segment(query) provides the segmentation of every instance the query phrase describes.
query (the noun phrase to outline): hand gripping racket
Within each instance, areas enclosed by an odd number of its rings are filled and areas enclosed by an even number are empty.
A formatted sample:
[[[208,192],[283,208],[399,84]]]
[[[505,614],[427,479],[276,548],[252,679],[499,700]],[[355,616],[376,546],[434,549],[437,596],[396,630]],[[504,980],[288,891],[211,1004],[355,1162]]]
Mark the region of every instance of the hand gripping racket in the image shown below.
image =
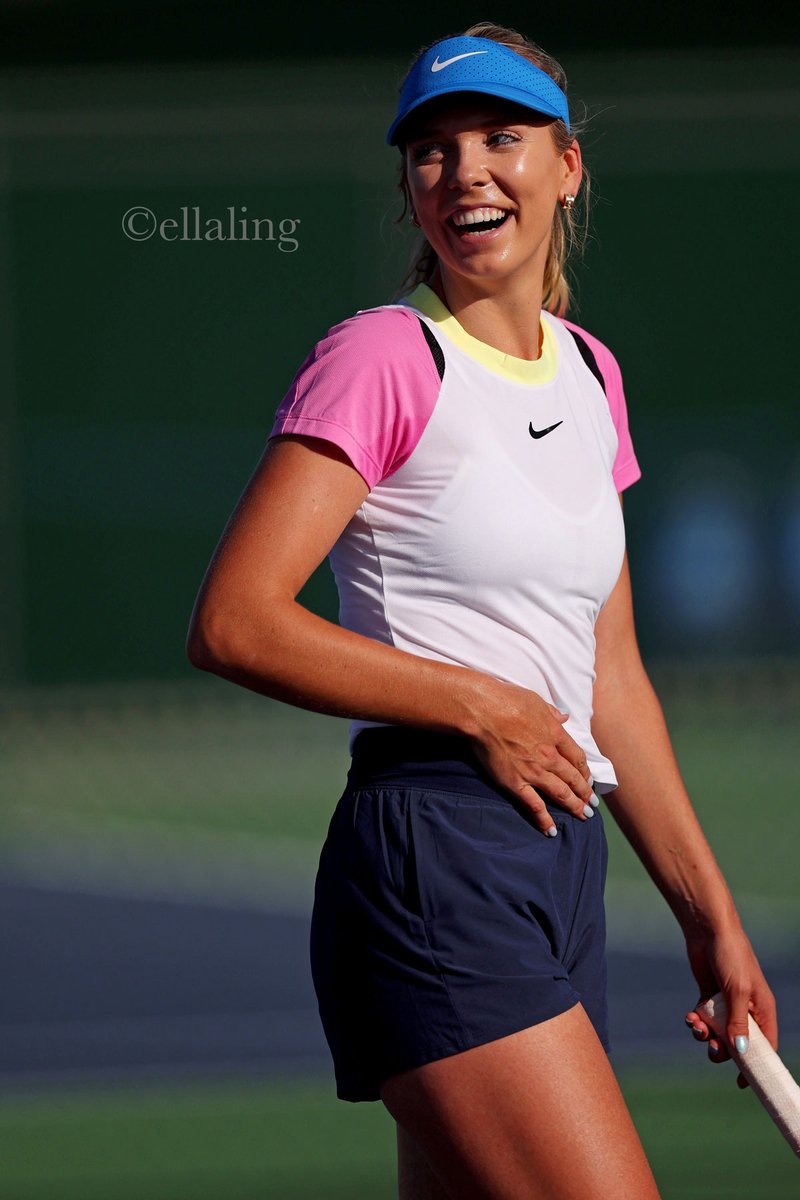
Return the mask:
[[[729,1044],[725,1033],[728,1014],[728,1009],[723,996],[719,994],[697,1006],[696,1010],[706,1023],[724,1043],[735,1063],[795,1153],[800,1155],[800,1087],[772,1047],[751,1015],[748,1016],[749,1047],[745,1055],[740,1055],[734,1046]]]

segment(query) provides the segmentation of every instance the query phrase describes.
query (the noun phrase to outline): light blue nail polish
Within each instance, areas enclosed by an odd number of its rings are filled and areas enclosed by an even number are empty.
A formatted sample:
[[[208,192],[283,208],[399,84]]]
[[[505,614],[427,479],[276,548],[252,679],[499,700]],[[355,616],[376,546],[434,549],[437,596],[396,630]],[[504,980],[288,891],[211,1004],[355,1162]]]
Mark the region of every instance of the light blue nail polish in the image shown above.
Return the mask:
[[[749,1040],[747,1036],[739,1035],[735,1039],[735,1048],[740,1055],[746,1054],[749,1046]]]
[[[546,832],[546,836],[553,837],[557,836],[557,827],[553,824]]]
[[[589,800],[589,804],[594,808],[599,807],[600,801],[598,797],[593,793],[592,794]]]
[[[590,805],[585,805],[583,810],[584,814],[587,818],[589,817],[593,817],[594,813],[594,809],[589,806]]]

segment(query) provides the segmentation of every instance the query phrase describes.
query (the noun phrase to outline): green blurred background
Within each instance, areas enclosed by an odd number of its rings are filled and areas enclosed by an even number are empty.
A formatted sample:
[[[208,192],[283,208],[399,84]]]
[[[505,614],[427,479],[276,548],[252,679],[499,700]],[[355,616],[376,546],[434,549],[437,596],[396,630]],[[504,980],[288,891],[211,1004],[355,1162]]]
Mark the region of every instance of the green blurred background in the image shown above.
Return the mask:
[[[394,296],[412,249],[395,200],[397,158],[382,142],[403,68],[417,46],[486,15],[436,3],[391,22],[371,5],[274,11],[242,3],[101,6],[84,3],[0,3],[0,653],[0,883],[13,895],[2,934],[13,983],[0,1007],[3,1042],[44,1037],[62,1001],[45,1011],[37,940],[12,918],[20,897],[128,896],[245,910],[306,912],[316,856],[346,767],[345,723],[298,713],[190,671],[182,647],[194,595],[219,533],[262,449],[276,406],[309,348],[338,319]],[[489,15],[529,32],[566,63],[574,107],[589,114],[583,150],[594,174],[593,238],[578,274],[577,320],[610,344],[621,363],[643,479],[625,498],[639,630],[695,800],[758,946],[775,966],[786,1013],[797,999],[797,710],[800,693],[800,435],[793,349],[798,244],[792,208],[800,169],[800,60],[785,8],[729,15],[722,30],[711,8],[638,11],[580,2],[536,19],[520,4]],[[200,1068],[192,1075],[59,1071],[10,1052],[0,1075],[0,1196],[12,1200],[214,1197],[387,1197],[393,1194],[392,1124],[380,1106],[337,1104],[324,1063],[297,1075]],[[787,1197],[797,1194],[795,1163],[752,1100],[658,1028],[621,1062],[622,1079],[666,1197]],[[616,954],[680,958],[675,933],[633,856],[611,828],[610,943]],[[136,206],[162,219],[271,219],[275,241],[130,240],[121,218]],[[331,575],[322,567],[304,593],[310,606],[335,616]],[[103,954],[81,964],[103,998]],[[786,1057],[798,1063],[800,1023],[790,1021]]]

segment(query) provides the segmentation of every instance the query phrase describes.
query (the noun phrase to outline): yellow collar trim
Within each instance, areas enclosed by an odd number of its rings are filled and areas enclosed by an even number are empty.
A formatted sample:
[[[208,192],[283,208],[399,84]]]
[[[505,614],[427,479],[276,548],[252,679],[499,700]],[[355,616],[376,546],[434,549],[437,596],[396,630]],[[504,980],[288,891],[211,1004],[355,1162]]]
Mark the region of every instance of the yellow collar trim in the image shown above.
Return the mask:
[[[558,359],[557,343],[549,322],[543,312],[541,322],[543,334],[542,351],[538,360],[527,360],[512,356],[476,339],[464,329],[429,286],[422,283],[402,302],[415,308],[431,319],[448,339],[473,359],[497,374],[514,381],[529,384],[546,384],[555,377]]]

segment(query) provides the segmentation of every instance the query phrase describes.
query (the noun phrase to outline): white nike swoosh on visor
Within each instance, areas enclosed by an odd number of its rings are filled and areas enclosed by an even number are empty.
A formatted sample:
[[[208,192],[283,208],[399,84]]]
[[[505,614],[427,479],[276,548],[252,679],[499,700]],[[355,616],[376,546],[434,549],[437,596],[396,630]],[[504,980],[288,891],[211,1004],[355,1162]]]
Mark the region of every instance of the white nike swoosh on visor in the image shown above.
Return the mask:
[[[488,51],[479,51],[475,52],[469,52],[455,56],[443,62],[439,62],[438,55],[431,67],[431,72],[437,72],[445,68],[455,62],[468,57],[488,53]]]

